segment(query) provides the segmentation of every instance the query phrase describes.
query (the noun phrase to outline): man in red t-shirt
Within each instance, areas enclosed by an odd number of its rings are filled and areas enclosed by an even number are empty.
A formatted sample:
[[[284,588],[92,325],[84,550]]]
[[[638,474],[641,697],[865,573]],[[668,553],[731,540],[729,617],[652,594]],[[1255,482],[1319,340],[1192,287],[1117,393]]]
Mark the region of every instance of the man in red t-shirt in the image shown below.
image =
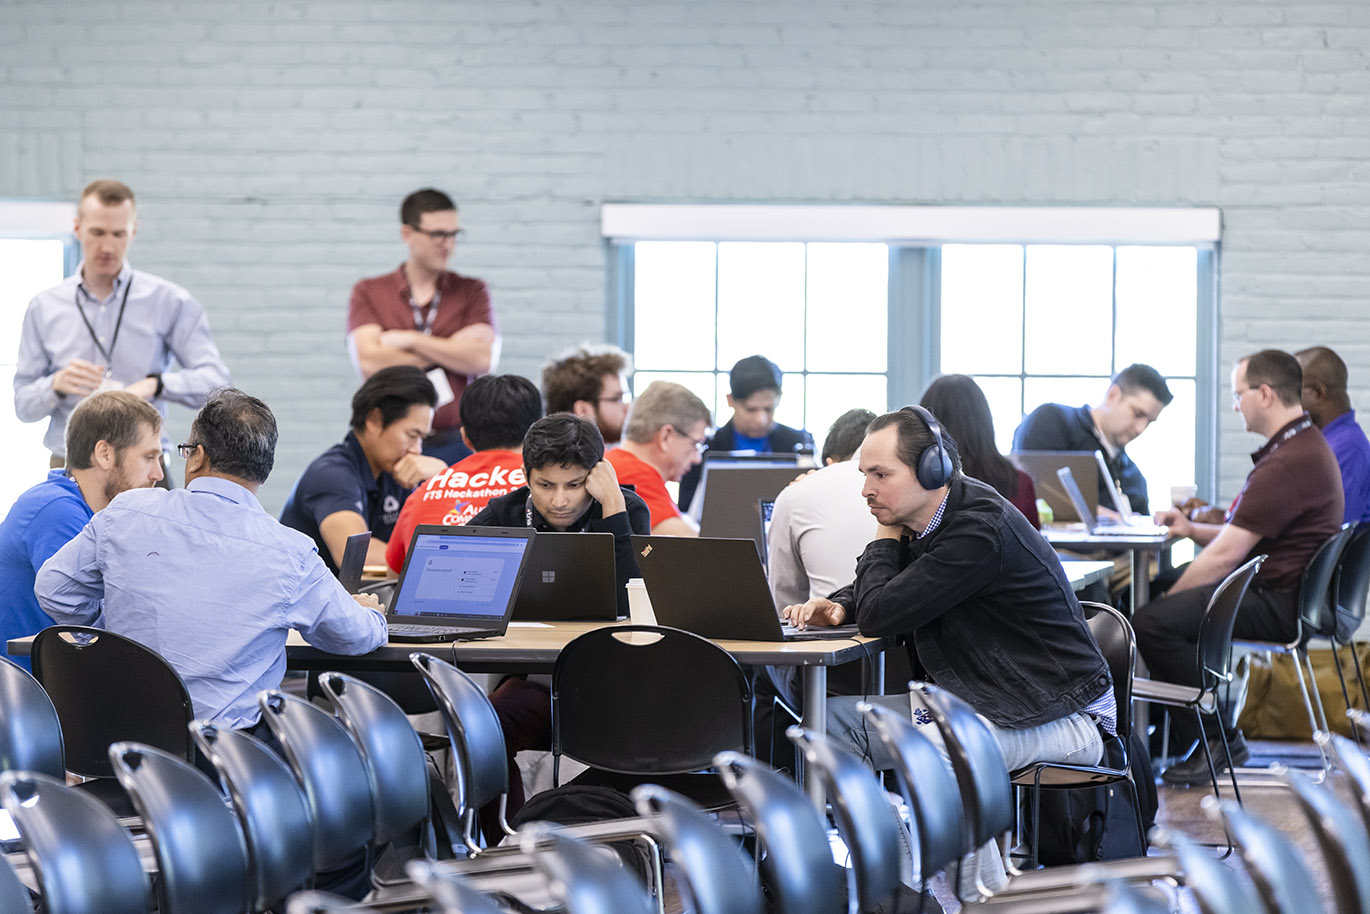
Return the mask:
[[[462,232],[455,202],[443,192],[428,188],[411,193],[401,204],[401,236],[410,251],[407,260],[393,273],[361,280],[354,287],[349,305],[347,342],[354,365],[364,379],[385,366],[412,365],[427,371],[439,394],[439,406],[433,424],[434,434],[423,450],[450,463],[470,453],[458,437],[460,399],[472,379],[493,370],[498,357],[499,337],[488,291],[484,282],[446,270]]]
[[[664,483],[678,480],[693,466],[699,463],[707,441],[711,417],[708,407],[690,390],[676,383],[655,380],[636,398],[629,410],[621,446],[607,452],[605,458],[613,465],[620,484],[630,486],[648,505],[651,515],[651,533],[659,535],[698,536],[698,528],[691,519],[681,513]]]
[[[542,402],[537,388],[525,378],[514,375],[490,375],[471,382],[460,403],[460,436],[474,453],[429,479],[406,499],[387,545],[386,560],[392,570],[398,572],[403,564],[414,528],[419,524],[464,525],[492,499],[526,485],[521,448],[528,428],[542,416]]]

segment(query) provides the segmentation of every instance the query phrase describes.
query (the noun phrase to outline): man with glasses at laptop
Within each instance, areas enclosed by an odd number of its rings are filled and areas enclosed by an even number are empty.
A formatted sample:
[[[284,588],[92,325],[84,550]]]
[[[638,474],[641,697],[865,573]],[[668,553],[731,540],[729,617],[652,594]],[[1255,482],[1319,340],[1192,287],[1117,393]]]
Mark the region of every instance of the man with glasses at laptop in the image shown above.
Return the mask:
[[[1015,432],[1012,451],[1101,451],[1111,478],[1099,478],[1099,505],[1111,505],[1116,500],[1108,495],[1108,486],[1117,484],[1134,512],[1147,515],[1149,508],[1146,480],[1125,452],[1126,445],[1147,429],[1174,398],[1164,379],[1153,367],[1138,362],[1115,374],[1102,403],[1095,406],[1072,407],[1054,403],[1042,404],[1026,417]]]
[[[623,444],[608,452],[607,458],[622,483],[631,487],[649,506],[651,517],[651,533],[657,535],[698,536],[698,526],[679,509],[666,488],[666,483],[678,481],[690,468],[699,464],[707,443],[711,414],[704,402],[686,387],[669,381],[653,381],[634,401],[628,413]]]
[[[1133,621],[1139,650],[1156,680],[1198,687],[1202,679],[1196,658],[1200,625],[1211,596],[1230,573],[1260,553],[1268,556],[1243,598],[1233,631],[1237,639],[1288,642],[1297,634],[1298,593],[1303,571],[1319,547],[1339,529],[1343,516],[1344,497],[1336,458],[1301,402],[1302,372],[1296,357],[1279,350],[1265,350],[1239,360],[1232,372],[1233,409],[1242,415],[1247,430],[1263,436],[1267,442],[1251,456],[1254,464],[1222,524],[1193,522],[1183,510],[1171,509],[1157,513],[1155,520],[1204,547],[1166,594],[1140,607]],[[1208,772],[1197,725],[1188,714],[1172,715],[1172,725],[1181,745],[1195,744],[1187,758],[1162,772],[1162,779],[1175,787],[1207,783]],[[1219,769],[1246,763],[1250,754],[1234,718],[1242,702],[1236,695],[1214,716],[1226,732],[1232,758],[1225,758],[1221,736],[1208,725],[1210,755]]]
[[[1116,713],[1110,674],[1058,557],[1027,519],[993,488],[962,473],[955,445],[923,407],[906,407],[872,421],[860,450],[859,467],[865,479],[862,493],[877,524],[876,536],[858,560],[854,583],[825,598],[785,607],[782,613],[795,624],[839,624],[853,618],[864,635],[904,635],[911,659],[941,686],[969,703],[990,722],[1011,770],[1040,760],[1092,764],[1101,760],[1104,733],[1115,729]],[[890,768],[892,761],[856,706],[863,699],[855,696],[828,700],[828,733],[868,757],[876,768]],[[981,876],[992,890],[1004,884],[1004,869],[993,841],[975,855]],[[865,699],[911,715],[909,693]],[[972,867],[963,867],[962,881],[973,880]],[[913,717],[921,727],[931,720]]]
[[[309,538],[282,525],[264,511],[255,494],[272,469],[278,432],[274,417],[264,402],[229,387],[215,392],[193,421],[187,442],[179,447],[186,460],[184,489],[133,489],[115,498],[41,568],[34,589],[40,605],[59,624],[96,625],[138,641],[165,656],[186,684],[196,716],[229,728],[248,729],[261,725],[257,693],[280,685],[286,666],[286,636],[294,628],[311,644],[330,653],[363,654],[387,642],[386,627],[374,595],[350,596],[321,560]]]
[[[386,366],[416,366],[427,373],[440,394],[432,438],[424,443],[424,452],[452,464],[470,453],[459,437],[459,405],[464,390],[474,377],[493,371],[498,358],[500,340],[486,283],[446,269],[463,232],[455,202],[446,194],[430,187],[408,194],[400,208],[401,236],[410,254],[396,271],[357,282],[348,307],[347,343],[354,365],[364,380]]]
[[[614,535],[616,581],[620,615],[627,615],[626,582],[639,574],[630,536],[650,533],[650,514],[647,504],[631,490],[620,485],[612,464],[606,459],[603,439],[593,422],[562,411],[534,422],[523,441],[522,454],[527,485],[492,501],[467,525],[472,526],[528,527],[551,532],[606,532]],[[511,817],[524,803],[523,779],[513,757],[523,749],[550,749],[551,721],[550,690],[546,676],[530,679],[507,677],[490,696],[505,734],[510,779],[507,812]],[[481,810],[482,826],[488,838],[501,835],[496,807]]]

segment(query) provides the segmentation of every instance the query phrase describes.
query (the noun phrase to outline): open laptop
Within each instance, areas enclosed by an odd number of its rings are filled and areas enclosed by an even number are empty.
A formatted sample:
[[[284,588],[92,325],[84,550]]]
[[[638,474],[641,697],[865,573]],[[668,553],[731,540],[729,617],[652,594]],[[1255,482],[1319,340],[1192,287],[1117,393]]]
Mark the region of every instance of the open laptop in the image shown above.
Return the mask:
[[[775,503],[774,499],[760,498],[758,502],[758,507],[760,526],[760,542],[763,567],[767,569],[767,573],[769,577],[769,532],[771,525]]]
[[[613,534],[585,532],[544,532],[538,534],[531,547],[524,576],[513,611],[514,621],[612,621],[617,618],[619,608]]]
[[[712,639],[765,641],[769,642],[852,638],[858,634],[855,624],[832,627],[810,627],[798,632],[780,619],[753,540],[634,535],[632,539],[639,566],[658,624],[679,628]]]
[[[793,464],[778,466],[706,466],[700,485],[703,501],[700,519],[700,535],[704,537],[725,538],[747,538],[756,543],[759,551],[762,542],[758,514],[759,499],[774,499],[802,470]]]
[[[731,451],[709,450],[704,453],[700,470],[700,479],[686,513],[697,522],[701,519],[704,506],[704,496],[707,486],[709,470],[714,469],[759,468],[792,468],[791,480],[805,466],[812,465],[812,455],[808,453],[772,453],[749,451]]]
[[[349,594],[356,594],[361,586],[361,580],[372,534],[368,530],[348,536],[344,552],[339,568],[338,579]]]
[[[1083,521],[1084,517],[1079,514],[1057,476],[1057,470],[1063,467],[1070,468],[1086,499],[1089,517],[1096,517],[1099,504],[1099,464],[1093,451],[1020,451],[1010,455],[1011,460],[1032,478],[1037,496],[1045,500],[1052,510],[1055,522]]]
[[[1058,479],[1075,506],[1076,512],[1083,516],[1086,528],[1091,535],[1114,535],[1123,536],[1154,535],[1168,533],[1168,528],[1148,522],[1133,522],[1125,520],[1120,522],[1104,522],[1089,514],[1084,496],[1069,467],[1062,467],[1057,472]]]
[[[417,525],[414,531],[400,577],[386,616],[391,641],[414,642],[452,641],[501,636],[507,631],[535,531],[529,528]]]

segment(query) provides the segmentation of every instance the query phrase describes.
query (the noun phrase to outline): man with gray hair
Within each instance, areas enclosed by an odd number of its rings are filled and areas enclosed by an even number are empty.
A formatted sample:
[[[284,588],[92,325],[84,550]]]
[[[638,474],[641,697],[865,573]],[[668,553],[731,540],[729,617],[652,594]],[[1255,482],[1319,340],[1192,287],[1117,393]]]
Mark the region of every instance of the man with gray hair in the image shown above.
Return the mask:
[[[161,416],[151,404],[128,391],[108,391],[85,398],[73,409],[65,428],[67,468],[50,470],[47,477],[21,495],[0,525],[0,591],[9,598],[0,616],[0,637],[7,639],[30,636],[53,623],[41,609],[34,595],[35,576],[43,563],[80,532],[93,514],[104,509],[115,496],[129,489],[154,485],[162,479]],[[28,668],[28,657],[16,657],[12,660]]]
[[[686,387],[672,382],[654,381],[634,401],[627,417],[622,445],[606,453],[606,458],[613,466],[620,484],[631,486],[650,508],[652,534],[698,536],[698,527],[679,510],[666,488],[666,482],[678,482],[689,469],[699,463],[707,444],[711,413],[703,401]]]
[[[40,605],[59,624],[98,625],[155,649],[172,664],[187,686],[196,716],[226,727],[245,729],[261,724],[256,693],[279,685],[285,672],[285,637],[292,628],[318,649],[341,654],[365,654],[387,641],[386,626],[374,595],[351,597],[326,568],[310,538],[280,524],[264,511],[255,494],[273,467],[278,432],[274,416],[263,402],[232,388],[215,391],[193,421],[188,442],[177,447],[186,460],[184,490],[134,490],[117,497],[72,540],[42,566],[34,588]]]

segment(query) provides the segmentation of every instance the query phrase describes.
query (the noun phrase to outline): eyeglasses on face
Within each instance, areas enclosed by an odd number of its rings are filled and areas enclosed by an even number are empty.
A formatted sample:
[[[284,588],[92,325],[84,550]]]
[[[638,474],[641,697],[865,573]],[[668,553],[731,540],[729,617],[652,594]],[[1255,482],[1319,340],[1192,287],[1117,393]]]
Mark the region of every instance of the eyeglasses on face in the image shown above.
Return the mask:
[[[187,460],[201,445],[197,443],[183,443],[175,446],[180,456]]]
[[[699,453],[702,454],[708,449],[708,443],[707,436],[697,439],[683,432],[679,429],[672,425],[668,427],[681,436],[686,438],[692,442]]]
[[[425,230],[413,225],[408,226],[416,233],[423,235],[436,242],[459,242],[464,240],[467,234],[465,229],[459,229],[454,231],[432,230]]]

